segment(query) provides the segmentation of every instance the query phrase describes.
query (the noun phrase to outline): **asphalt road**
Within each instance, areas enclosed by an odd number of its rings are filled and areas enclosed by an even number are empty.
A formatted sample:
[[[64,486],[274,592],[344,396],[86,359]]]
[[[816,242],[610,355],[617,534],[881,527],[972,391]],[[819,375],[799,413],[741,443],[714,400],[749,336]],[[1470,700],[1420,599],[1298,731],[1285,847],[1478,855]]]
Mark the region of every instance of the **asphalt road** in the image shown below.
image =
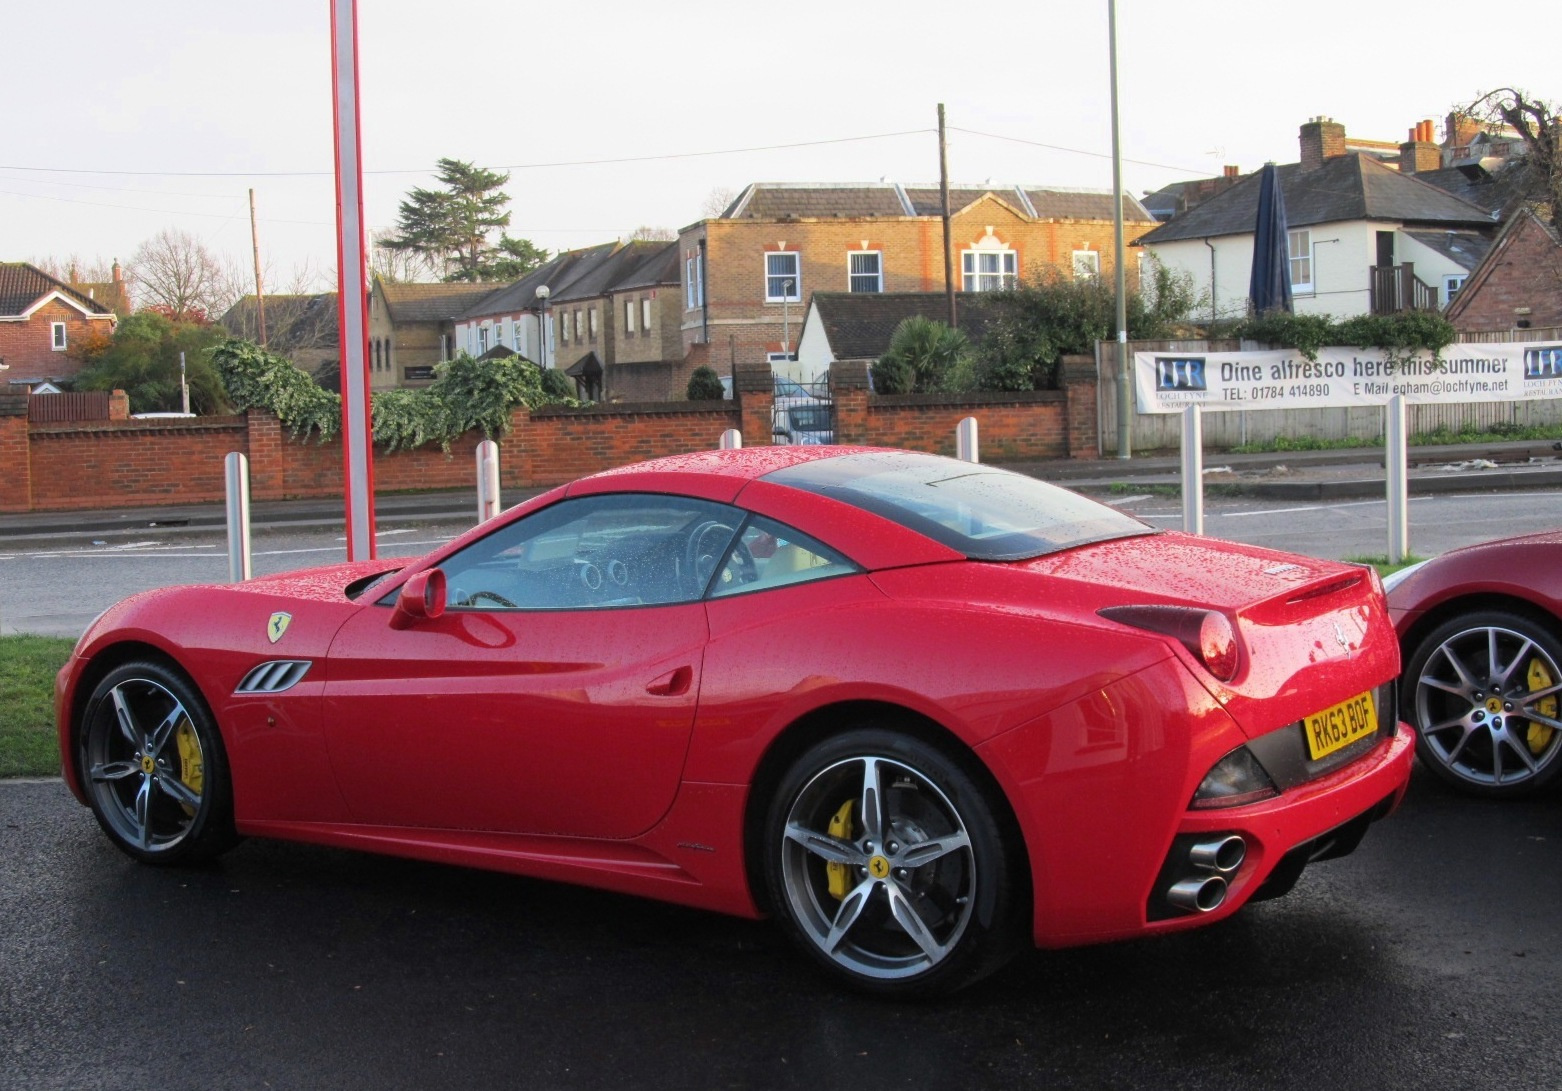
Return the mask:
[[[997,978],[939,1004],[891,1005],[840,992],[818,979],[771,926],[540,882],[305,846],[251,840],[204,870],[163,870],[137,865],[115,851],[57,781],[0,784],[0,1088],[677,1088],[1299,1088],[1548,1088],[1562,1086],[1562,1051],[1553,1026],[1562,1002],[1562,797],[1490,805],[1453,796],[1419,776],[1401,813],[1374,827],[1354,857],[1313,865],[1290,897],[1252,907],[1222,925],[1170,938],[1025,956]]]
[[[226,582],[228,569],[226,541],[220,532],[148,528],[143,535],[0,541],[0,634],[27,632],[74,637],[102,610],[133,591],[181,583]],[[1385,555],[1387,548],[1386,503],[1381,499],[1355,499],[1326,502],[1275,501],[1250,499],[1212,499],[1206,503],[1206,534],[1333,559]],[[1492,538],[1553,528],[1562,522],[1557,510],[1562,491],[1475,492],[1414,497],[1410,502],[1410,551],[1422,557]],[[346,550],[340,527],[280,525],[255,531],[252,568],[258,575],[345,560]],[[379,553],[384,556],[421,554],[472,526],[469,519],[396,526],[379,534]],[[1150,494],[1118,495],[1107,497],[1116,505],[1159,528],[1179,529],[1182,525],[1181,502]]]

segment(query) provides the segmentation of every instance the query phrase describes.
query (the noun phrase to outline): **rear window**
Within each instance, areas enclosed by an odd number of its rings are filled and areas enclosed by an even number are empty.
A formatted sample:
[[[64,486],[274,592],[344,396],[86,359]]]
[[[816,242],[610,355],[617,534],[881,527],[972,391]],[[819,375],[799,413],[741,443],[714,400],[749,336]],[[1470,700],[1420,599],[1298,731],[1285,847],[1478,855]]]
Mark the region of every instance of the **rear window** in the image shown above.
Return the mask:
[[[988,466],[912,452],[885,451],[860,453],[802,463],[765,475],[765,480],[838,499],[898,523],[977,560],[1002,561],[1028,559],[1094,542],[1155,533],[1154,528],[1102,504],[1037,479]]]

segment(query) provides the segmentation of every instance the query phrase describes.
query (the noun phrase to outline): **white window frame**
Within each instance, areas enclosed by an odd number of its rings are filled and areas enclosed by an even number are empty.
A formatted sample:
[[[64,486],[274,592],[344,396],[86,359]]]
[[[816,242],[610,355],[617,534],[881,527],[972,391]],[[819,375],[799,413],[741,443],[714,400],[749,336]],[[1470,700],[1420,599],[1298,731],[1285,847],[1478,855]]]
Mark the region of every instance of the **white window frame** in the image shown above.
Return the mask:
[[[578,308],[572,309],[574,339],[577,344],[583,343],[583,339],[584,321],[582,317],[582,311]]]
[[[589,339],[593,342],[597,341],[599,329],[599,313],[597,307],[590,307],[587,314],[587,319]]]
[[[765,303],[793,302],[800,302],[802,298],[800,251],[770,251],[765,254],[764,272],[765,276]],[[792,268],[790,273],[783,268],[778,271],[772,271],[777,267],[772,264],[775,259],[790,258]],[[785,286],[789,280],[792,288],[788,291]]]
[[[488,350],[488,342],[489,328],[487,324],[480,324],[477,329],[477,354],[480,355]]]
[[[798,352],[794,351],[789,353],[775,352],[771,352],[767,353],[767,362],[773,365],[780,363],[789,363],[796,362],[798,358]]]
[[[704,265],[704,257],[703,252],[695,258],[695,305],[702,308],[705,304]]]
[[[641,329],[643,333],[649,333],[651,325],[651,297],[642,297],[640,301],[641,307]]]
[[[1086,249],[1072,251],[1071,255],[1073,276],[1075,280],[1100,279],[1100,251]]]
[[[970,292],[1006,290],[1017,286],[1017,252],[1002,245],[970,248],[962,251],[962,276],[963,290]],[[985,263],[978,258],[989,258],[994,268],[981,268]]]
[[[66,322],[51,322],[51,350],[57,352],[66,350],[68,346],[68,331]]]
[[[692,309],[697,306],[696,299],[697,286],[696,269],[696,261],[692,257],[685,260],[685,289],[684,296],[686,309]]]
[[[1448,274],[1442,277],[1443,303],[1445,307],[1453,302],[1463,288],[1469,277],[1468,273]]]
[[[1293,294],[1304,293],[1313,293],[1315,289],[1314,251],[1308,229],[1288,230],[1288,266]]]
[[[883,293],[883,273],[882,252],[877,250],[857,250],[848,252],[847,287],[848,292],[867,294]],[[857,270],[858,258],[866,259],[872,257],[872,272]]]
[[[559,326],[559,334],[558,339],[561,344],[570,344],[570,335],[571,325],[569,312],[563,310],[556,312],[556,316]]]
[[[635,302],[632,298],[625,301],[625,327],[626,336],[635,334]]]

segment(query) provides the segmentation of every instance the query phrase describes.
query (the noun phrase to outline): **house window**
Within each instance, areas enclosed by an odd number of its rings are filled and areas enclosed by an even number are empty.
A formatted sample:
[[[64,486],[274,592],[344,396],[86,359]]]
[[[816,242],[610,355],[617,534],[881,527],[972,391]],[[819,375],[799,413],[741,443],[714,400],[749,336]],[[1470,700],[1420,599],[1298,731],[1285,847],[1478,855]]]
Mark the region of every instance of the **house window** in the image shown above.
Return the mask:
[[[963,280],[963,291],[993,291],[1013,289],[1017,281],[1017,254],[1011,250],[980,249],[963,251],[962,256]]]
[[[1457,275],[1446,275],[1442,277],[1443,293],[1443,301],[1444,307],[1452,303],[1459,293],[1467,279],[1467,273]]]
[[[643,332],[649,333],[651,324],[651,301],[649,297],[644,297],[640,300],[641,310],[641,327]]]
[[[559,338],[562,343],[567,344],[570,342],[570,325],[569,314],[566,312],[557,312],[557,318],[559,326]]]
[[[795,252],[776,252],[766,254],[766,302],[800,301],[801,295],[799,264],[799,254]]]
[[[696,289],[697,285],[695,269],[696,264],[694,258],[687,258],[685,264],[685,309],[693,309],[696,305]]]
[[[1310,230],[1297,230],[1288,232],[1288,248],[1291,284],[1293,292],[1310,292],[1314,290],[1313,273],[1313,259],[1311,251]]]
[[[51,342],[53,351],[64,351],[67,347],[67,331],[65,322],[53,322],[51,326]]]
[[[573,318],[574,336],[576,342],[579,343],[583,340],[583,320],[581,310],[577,309],[572,311]]]
[[[767,361],[771,364],[795,362],[798,355],[794,352],[785,353],[775,352],[767,353]]]
[[[883,291],[882,280],[881,253],[877,251],[854,251],[849,253],[848,290],[854,293],[877,293]]]
[[[450,350],[451,336],[443,332],[440,336],[440,358],[442,362],[450,360]]]
[[[704,288],[703,251],[695,260],[695,294],[696,306],[704,306],[705,300]]]
[[[634,300],[625,300],[624,327],[626,334],[633,336],[635,328],[634,316],[635,314]]]
[[[1098,279],[1100,274],[1100,252],[1091,250],[1077,250],[1072,252],[1072,265],[1073,277],[1077,280]]]
[[[477,351],[480,355],[487,350],[488,344],[488,328],[485,324],[477,328]]]
[[[588,315],[589,336],[591,341],[595,342],[598,335],[598,310],[595,306],[588,310]]]

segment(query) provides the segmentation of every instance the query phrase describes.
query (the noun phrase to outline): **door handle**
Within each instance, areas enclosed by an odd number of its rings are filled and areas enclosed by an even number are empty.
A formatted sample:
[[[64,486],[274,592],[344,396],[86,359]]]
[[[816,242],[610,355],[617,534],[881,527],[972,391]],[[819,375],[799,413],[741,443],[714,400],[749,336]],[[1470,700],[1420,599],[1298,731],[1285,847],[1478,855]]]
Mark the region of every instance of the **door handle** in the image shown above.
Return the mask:
[[[680,696],[689,691],[693,674],[691,666],[682,666],[655,679],[646,685],[646,693],[655,696]]]

